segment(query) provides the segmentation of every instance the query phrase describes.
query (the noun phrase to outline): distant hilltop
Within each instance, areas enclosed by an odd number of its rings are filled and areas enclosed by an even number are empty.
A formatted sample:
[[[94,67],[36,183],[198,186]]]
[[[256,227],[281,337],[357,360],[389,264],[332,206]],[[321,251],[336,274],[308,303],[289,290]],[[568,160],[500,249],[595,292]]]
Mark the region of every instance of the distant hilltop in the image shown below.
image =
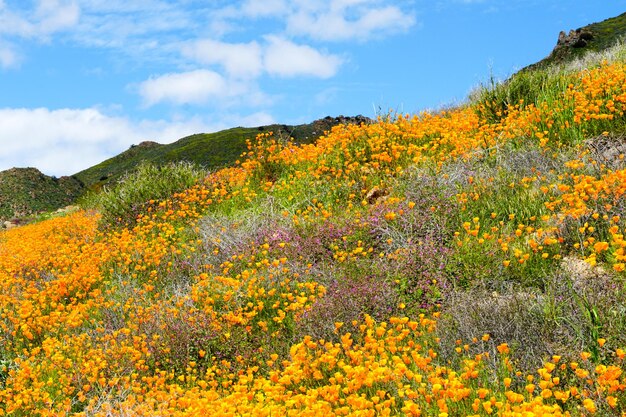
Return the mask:
[[[23,222],[30,216],[43,212],[50,212],[75,203],[79,197],[89,190],[97,190],[120,179],[125,173],[131,171],[144,162],[159,164],[182,161],[189,161],[210,169],[232,165],[246,149],[246,141],[254,139],[259,133],[272,131],[278,137],[292,138],[296,143],[312,143],[334,126],[341,124],[353,124],[370,123],[371,119],[361,115],[355,116],[341,116],[334,117],[328,116],[308,124],[294,125],[286,125],[278,124],[248,128],[239,127],[212,133],[197,134],[183,138],[171,144],[162,144],[152,141],[144,141],[113,157],[73,175],[59,178],[47,176],[35,168],[14,168],[0,172],[0,228]]]
[[[583,57],[587,52],[599,52],[607,49],[619,42],[622,42],[626,36],[626,12],[621,15],[611,18],[579,28],[567,31],[561,31],[558,36],[556,45],[549,55],[540,61],[525,68],[524,70],[531,69],[569,62],[575,59]]]
[[[65,177],[57,178],[48,176],[42,173],[37,168],[14,168],[0,172],[0,226],[7,227],[21,219],[40,212],[49,212],[73,204],[82,193],[85,185],[75,177]],[[5,224],[9,219],[14,221]]]
[[[322,118],[307,124],[295,125],[276,124],[249,128],[238,127],[208,134],[204,133],[188,136],[170,144],[161,144],[148,140],[132,146],[125,151],[96,165],[68,177],[57,178],[46,176],[35,168],[15,168],[0,172],[0,228],[5,221],[21,219],[42,212],[52,211],[75,203],[79,197],[89,190],[97,191],[101,188],[117,181],[126,173],[133,170],[141,163],[167,164],[171,162],[188,161],[210,169],[232,165],[246,149],[246,141],[254,139],[259,133],[272,131],[278,138],[292,138],[297,144],[312,143],[335,125],[370,123],[370,118],[359,115],[352,117],[342,116]],[[569,62],[588,53],[606,50],[626,38],[626,12],[616,17],[575,29],[559,33],[556,45],[550,54],[542,60],[523,69],[529,71]]]

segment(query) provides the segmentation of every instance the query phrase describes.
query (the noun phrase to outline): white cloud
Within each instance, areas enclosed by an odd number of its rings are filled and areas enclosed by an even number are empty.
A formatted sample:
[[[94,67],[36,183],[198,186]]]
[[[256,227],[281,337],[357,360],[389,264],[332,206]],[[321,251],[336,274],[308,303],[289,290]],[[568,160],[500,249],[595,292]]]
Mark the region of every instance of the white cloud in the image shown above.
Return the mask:
[[[194,104],[207,104],[214,108],[228,108],[236,105],[253,106],[258,106],[262,104],[271,104],[272,99],[260,91],[253,80],[241,80],[224,77],[218,73],[207,69],[201,69],[178,73],[171,73],[152,77],[140,84],[138,90],[143,99],[145,106],[149,107],[159,103],[170,103],[175,105]]]
[[[268,45],[264,55],[264,66],[266,71],[271,75],[282,77],[311,76],[321,78],[328,78],[334,76],[337,72],[342,62],[341,58],[335,55],[329,54],[324,54],[309,46],[305,45],[299,45],[287,40],[274,36],[267,36]]]
[[[221,75],[215,72],[207,70],[197,70],[193,71],[180,73],[172,73],[150,78],[142,83],[139,89],[146,105],[150,106],[160,102],[171,102],[175,104],[184,104],[193,103],[198,104],[203,103],[212,98],[218,98],[233,94],[233,90],[229,90],[227,82]]]
[[[38,17],[38,22],[36,23],[37,29],[40,33],[47,34],[70,28],[77,24],[80,14],[80,10],[78,5],[75,0],[66,1],[60,0],[40,0],[34,15]]]
[[[342,63],[342,59],[336,55],[321,52],[308,45],[298,44],[277,36],[269,35],[264,37],[264,41],[261,45],[255,41],[248,43],[227,43],[210,39],[204,39],[183,45],[181,51],[184,56],[204,65],[219,65],[226,73],[228,79],[251,79],[260,77],[264,73],[280,77],[293,77],[304,76],[322,78],[329,78],[336,74]],[[191,73],[176,74],[192,83],[194,78],[200,78],[199,70]],[[174,75],[168,75],[167,83],[172,84]],[[227,91],[234,91],[230,85]]]
[[[19,62],[19,57],[12,46],[8,44],[4,44],[0,41],[0,67],[5,68],[10,68],[18,66]]]
[[[289,9],[287,2],[284,0],[245,0],[242,5],[239,13],[252,18],[258,18],[274,16],[283,16]]]
[[[218,36],[233,32],[244,32],[247,28],[244,21],[267,19],[278,21],[280,29],[271,31],[274,34],[302,36],[322,41],[346,41],[357,40],[362,41],[374,38],[381,38],[391,34],[405,32],[416,24],[416,20],[412,0],[302,0],[245,0],[233,3],[212,13],[209,24],[212,30],[218,30]],[[478,1],[476,0],[454,0],[458,1]]]
[[[106,156],[145,137],[127,119],[107,116],[95,109],[69,109],[51,110],[44,108],[37,109],[0,109],[0,169],[6,169],[15,166],[34,166],[46,173],[59,175],[75,173],[102,160]]]
[[[0,111],[0,171],[14,167],[36,167],[46,174],[58,176],[73,174],[96,164],[125,150],[131,145],[147,140],[163,143],[169,143],[191,134],[216,131],[234,126],[255,126],[273,123],[274,119],[269,114],[262,112],[246,115],[229,114],[219,118],[219,122],[211,122],[199,117],[186,118],[174,121],[162,120],[146,120],[134,121],[124,117],[110,116],[95,108],[50,110],[46,108],[29,109],[25,108],[17,109],[5,108]]]
[[[393,33],[403,32],[415,25],[416,21],[414,15],[401,9],[395,5],[387,5],[383,2],[375,0],[329,0],[331,1],[308,3],[307,7],[302,5],[287,17],[287,31],[294,35],[308,36],[316,40],[330,41],[365,40],[376,37],[381,37]]]
[[[415,18],[408,5],[412,0],[321,0],[237,0],[222,8],[214,2],[155,0],[36,0],[29,1],[14,0],[0,3],[0,40],[11,41],[10,37],[47,40],[54,34],[63,32],[63,39],[81,45],[110,48],[133,57],[171,60],[178,50],[178,44],[208,33],[216,40],[229,33],[239,34],[262,31],[258,36],[272,34],[284,37],[302,36],[323,41],[365,40],[407,30],[415,24]],[[234,57],[241,56],[253,59],[256,52],[254,42],[221,45],[218,57],[207,55],[207,45],[199,44],[187,51],[190,57],[228,65],[227,69],[234,76],[238,67],[239,77],[259,69],[251,66],[246,72]],[[263,26],[262,19],[271,20],[273,26]]]
[[[262,50],[258,43],[254,41],[247,43],[228,43],[207,39],[203,39],[183,46],[182,51],[183,55],[204,64],[212,65],[217,64],[221,65],[230,76],[239,77],[255,77],[261,74],[262,68]]]
[[[169,59],[178,51],[173,45],[183,39],[191,37],[195,30],[202,27],[208,18],[207,8],[195,8],[185,2],[175,2],[158,0],[13,0],[7,5],[0,0],[0,41],[31,40],[47,42],[55,38],[77,45],[112,49],[121,54],[144,61],[148,58],[153,59]]]
[[[4,2],[0,3],[0,34],[25,38],[44,38],[53,33],[73,27],[77,24],[80,14],[80,10],[75,0],[37,0],[35,8],[17,9],[16,7],[8,8]]]
[[[21,53],[16,47],[16,40],[25,39],[34,39],[38,41],[48,41],[50,36],[54,33],[68,29],[76,25],[80,15],[80,10],[75,0],[38,0],[34,6],[24,9],[24,2],[21,3],[21,10],[15,7],[9,8],[4,1],[0,0],[0,68],[11,68],[18,67],[21,62]]]
[[[192,104],[210,104],[214,107],[227,107],[237,104],[252,106],[271,103],[271,99],[257,89],[256,80],[264,74],[283,78],[304,77],[329,78],[336,74],[343,61],[339,56],[321,52],[307,45],[298,44],[282,38],[268,35],[264,37],[261,45],[255,41],[248,43],[227,43],[210,39],[204,39],[184,44],[181,48],[181,53],[186,57],[208,66],[220,66],[225,74],[209,69],[204,69],[154,76],[140,84],[138,90],[143,99],[145,105],[149,107],[159,103],[168,102],[175,105]]]
[[[202,14],[175,2],[169,2],[158,0],[80,0],[82,12],[80,23],[77,27],[72,37],[73,41],[85,45],[120,49],[131,54],[141,53],[157,47],[165,54],[172,52],[163,46],[170,37],[189,36],[188,30],[192,30],[201,25]]]

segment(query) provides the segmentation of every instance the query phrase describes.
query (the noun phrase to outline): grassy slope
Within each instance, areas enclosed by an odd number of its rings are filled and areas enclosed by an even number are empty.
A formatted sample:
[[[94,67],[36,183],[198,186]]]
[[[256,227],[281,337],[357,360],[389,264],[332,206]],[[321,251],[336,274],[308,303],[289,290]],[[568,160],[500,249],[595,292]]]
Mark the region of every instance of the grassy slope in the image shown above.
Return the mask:
[[[626,36],[626,13],[611,18],[579,28],[579,30],[590,33],[594,36],[585,47],[577,48],[566,46],[557,46],[548,57],[528,67],[527,69],[545,68],[550,66],[563,64],[582,57],[589,52],[598,52],[603,51],[615,45],[618,41]]]
[[[173,162],[188,161],[199,165],[206,169],[212,169],[232,165],[246,149],[246,141],[254,139],[259,133],[274,131],[277,137],[293,138],[297,144],[311,143],[339,122],[353,119],[340,117],[334,118],[328,117],[308,124],[292,126],[278,124],[253,128],[244,128],[240,127],[209,134],[198,134],[183,138],[171,144],[163,145],[153,142],[145,142],[133,146],[125,152],[69,177],[57,179],[47,176],[34,169],[13,169],[0,173],[0,220],[21,217],[47,211],[52,211],[64,206],[72,204],[87,190],[100,190],[102,186],[117,181],[126,173],[135,169],[144,161],[160,165]],[[366,118],[354,118],[363,122]]]
[[[22,217],[45,211],[52,211],[64,206],[72,204],[81,193],[83,187],[78,179],[71,177],[53,178],[43,174],[35,168],[15,168],[0,172],[0,220],[5,220],[15,217]]]
[[[296,143],[312,143],[321,135],[339,122],[339,118],[325,118],[311,123],[294,126],[282,125],[277,124],[255,128],[234,128],[214,133],[192,135],[166,145],[160,145],[153,142],[145,142],[101,163],[75,174],[75,176],[85,183],[88,188],[98,188],[103,185],[120,178],[124,173],[135,168],[140,163],[146,161],[158,164],[182,161],[192,162],[209,169],[217,168],[233,164],[246,149],[246,141],[254,139],[260,133],[273,131],[277,137],[293,138]]]
[[[131,190],[151,191],[155,171],[142,171],[106,195],[116,210],[97,231],[97,218],[85,212],[0,234],[0,282],[4,283],[0,306],[0,411],[17,415],[79,414],[97,416],[305,415],[510,416],[623,416],[626,411],[626,217],[626,163],[620,153],[626,108],[626,65],[623,58],[604,66],[600,56],[582,72],[559,69],[542,70],[479,93],[467,107],[439,114],[383,120],[371,125],[340,127],[313,146],[294,146],[267,138],[260,140],[239,166],[213,172],[205,181],[181,193],[171,191],[138,209],[127,202]],[[134,220],[129,228],[114,222],[125,212]],[[160,178],[181,178],[168,166]]]

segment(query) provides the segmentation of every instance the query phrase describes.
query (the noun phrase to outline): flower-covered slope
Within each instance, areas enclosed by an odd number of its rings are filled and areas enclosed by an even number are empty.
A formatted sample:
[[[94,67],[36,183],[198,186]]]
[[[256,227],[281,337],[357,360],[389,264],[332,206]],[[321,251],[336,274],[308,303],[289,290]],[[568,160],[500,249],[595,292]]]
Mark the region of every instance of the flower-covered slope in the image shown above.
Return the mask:
[[[626,92],[626,65],[610,62],[576,73],[564,73],[550,99],[515,103],[481,101],[450,111],[383,118],[371,124],[337,126],[315,144],[299,146],[261,134],[235,166],[214,172],[193,187],[162,200],[147,200],[136,218],[116,223],[96,211],[81,211],[0,233],[0,415],[32,416],[325,415],[503,416],[622,415],[626,412],[626,348],[625,237],[626,166],[621,150]]]

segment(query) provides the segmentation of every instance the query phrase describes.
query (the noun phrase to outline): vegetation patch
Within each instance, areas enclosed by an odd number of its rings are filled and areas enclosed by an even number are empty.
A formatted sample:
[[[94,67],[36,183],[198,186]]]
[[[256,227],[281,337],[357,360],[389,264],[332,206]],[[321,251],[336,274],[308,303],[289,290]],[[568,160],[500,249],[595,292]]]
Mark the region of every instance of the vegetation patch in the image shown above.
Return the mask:
[[[190,164],[144,165],[114,186],[85,200],[84,209],[0,233],[0,415],[155,416],[246,415],[567,416],[617,416],[626,414],[626,217],[626,170],[621,145],[626,97],[626,63],[619,59],[589,61],[583,71],[562,67],[479,91],[466,106],[441,112],[383,118],[374,123],[338,125],[314,143],[297,143],[265,131],[248,142],[235,165],[207,172]]]
[[[76,177],[65,177],[57,178],[46,176],[34,168],[15,168],[0,172],[0,220],[5,221],[15,218],[23,218],[21,222],[26,221],[25,217],[32,216],[39,213],[53,211],[59,208],[73,204],[83,191],[83,184]]]

